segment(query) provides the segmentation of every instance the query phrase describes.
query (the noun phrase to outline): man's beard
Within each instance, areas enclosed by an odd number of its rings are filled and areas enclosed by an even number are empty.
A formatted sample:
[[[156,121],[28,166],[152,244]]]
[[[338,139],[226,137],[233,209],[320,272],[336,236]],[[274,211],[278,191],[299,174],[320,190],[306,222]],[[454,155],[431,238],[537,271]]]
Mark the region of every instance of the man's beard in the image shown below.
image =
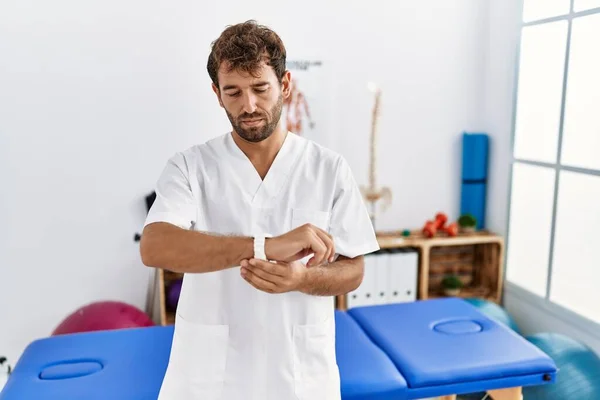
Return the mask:
[[[263,113],[257,113],[249,114],[245,113],[241,115],[236,119],[226,110],[226,113],[234,130],[237,132],[240,137],[249,142],[260,142],[271,136],[278,124],[281,117],[283,105],[283,96],[281,93],[277,102],[271,109],[270,114],[271,119],[269,120],[267,115]],[[257,119],[262,118],[264,122],[263,125],[252,127],[248,127],[244,128],[242,125],[242,120],[253,119]]]

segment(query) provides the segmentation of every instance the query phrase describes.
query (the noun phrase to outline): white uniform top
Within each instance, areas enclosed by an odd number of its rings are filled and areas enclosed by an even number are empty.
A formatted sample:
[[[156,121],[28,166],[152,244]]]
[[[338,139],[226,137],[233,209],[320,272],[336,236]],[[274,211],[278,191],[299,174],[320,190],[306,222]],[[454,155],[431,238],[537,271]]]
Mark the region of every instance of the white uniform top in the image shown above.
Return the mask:
[[[340,384],[335,352],[335,323],[332,297],[314,296],[297,292],[270,294],[257,290],[242,278],[238,267],[215,272],[185,275],[176,314],[175,330],[169,363],[159,396],[159,400],[340,400]],[[259,233],[269,236],[280,235],[308,222],[329,232],[334,238],[336,253],[352,258],[378,250],[379,246],[359,189],[345,160],[339,155],[290,131],[263,182],[251,162],[233,140],[232,134],[228,133],[174,155],[168,162],[157,184],[155,201],[147,217],[146,224],[159,221],[169,222],[183,228],[226,235],[252,236]]]

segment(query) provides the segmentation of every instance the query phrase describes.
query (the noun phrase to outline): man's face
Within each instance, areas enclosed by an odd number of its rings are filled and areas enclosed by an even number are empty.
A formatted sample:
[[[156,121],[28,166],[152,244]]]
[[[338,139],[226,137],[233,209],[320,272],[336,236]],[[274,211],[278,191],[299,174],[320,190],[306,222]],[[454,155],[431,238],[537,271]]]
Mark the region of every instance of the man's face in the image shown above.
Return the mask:
[[[226,65],[221,65],[218,74],[219,86],[218,90],[213,84],[213,89],[217,95],[220,104],[225,110],[234,130],[245,140],[251,142],[259,142],[269,137],[275,130],[280,120],[282,111],[284,97],[286,97],[289,86],[289,71],[284,77],[281,85],[271,67],[262,63],[255,76],[234,70],[227,71]]]

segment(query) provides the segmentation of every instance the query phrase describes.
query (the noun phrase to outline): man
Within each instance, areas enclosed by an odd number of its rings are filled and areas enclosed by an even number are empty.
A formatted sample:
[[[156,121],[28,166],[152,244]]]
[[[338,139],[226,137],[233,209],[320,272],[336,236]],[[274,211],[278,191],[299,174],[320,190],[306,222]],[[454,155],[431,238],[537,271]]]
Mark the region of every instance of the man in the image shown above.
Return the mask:
[[[286,50],[279,37],[269,29],[251,21],[227,28],[213,44],[207,66],[213,89],[232,126],[232,131],[175,155],[169,160],[156,185],[156,199],[148,215],[141,241],[141,254],[144,265],[185,273],[176,315],[174,336],[169,364],[161,388],[159,400],[340,400],[339,374],[336,362],[333,296],[353,291],[361,282],[363,275],[363,255],[379,249],[369,217],[349,167],[341,156],[313,142],[287,131],[281,118],[283,101],[290,93],[290,72],[285,70]]]

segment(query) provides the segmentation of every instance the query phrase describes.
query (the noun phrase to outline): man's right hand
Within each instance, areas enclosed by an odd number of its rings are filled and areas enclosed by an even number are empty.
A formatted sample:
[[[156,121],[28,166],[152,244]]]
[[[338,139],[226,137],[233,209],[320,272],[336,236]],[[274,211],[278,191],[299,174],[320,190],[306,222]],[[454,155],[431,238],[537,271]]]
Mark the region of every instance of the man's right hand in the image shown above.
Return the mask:
[[[308,261],[307,266],[311,267],[320,265],[327,262],[333,262],[335,253],[333,237],[323,230],[311,224],[305,224],[285,234],[275,237],[266,239],[265,246],[265,253],[268,260],[291,262],[299,260],[313,253],[315,255]]]

